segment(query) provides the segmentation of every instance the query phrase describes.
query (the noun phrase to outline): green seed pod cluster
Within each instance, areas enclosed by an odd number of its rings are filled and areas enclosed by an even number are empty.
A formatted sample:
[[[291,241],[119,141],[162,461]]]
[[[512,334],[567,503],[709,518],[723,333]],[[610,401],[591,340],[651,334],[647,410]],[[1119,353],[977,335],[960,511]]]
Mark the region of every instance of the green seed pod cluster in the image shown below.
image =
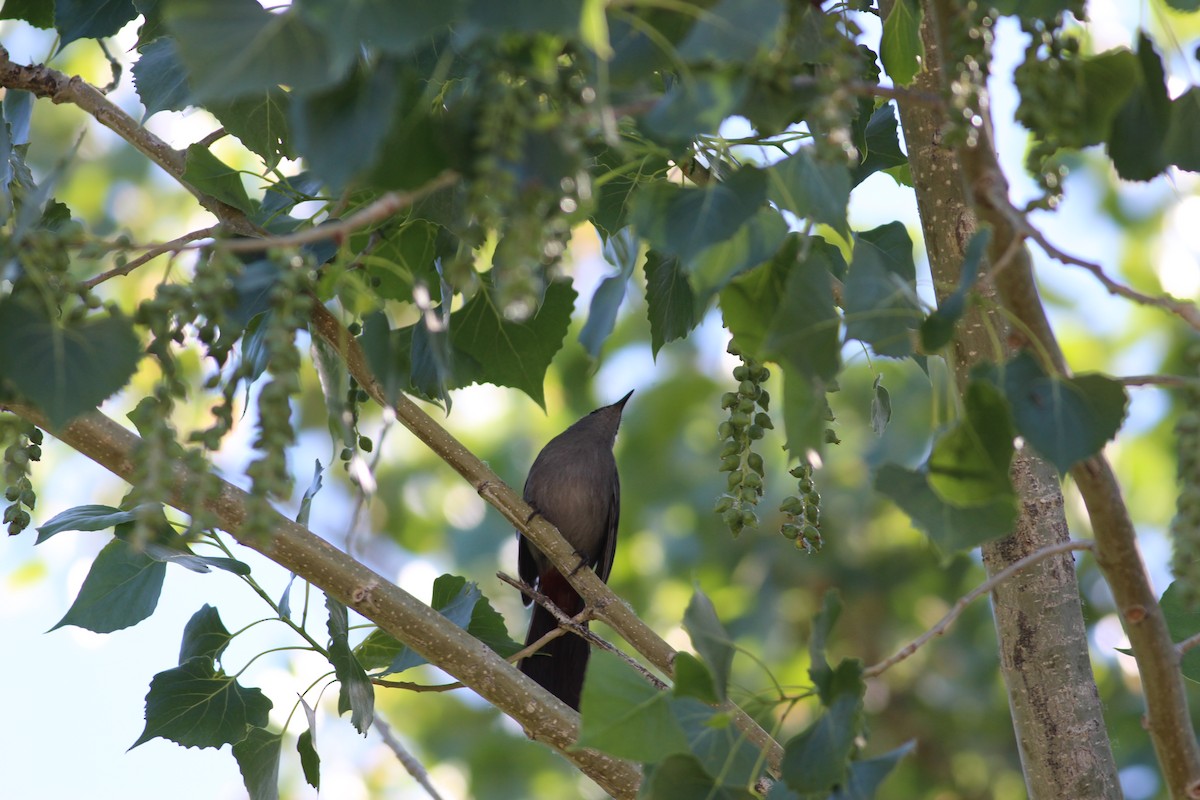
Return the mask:
[[[5,492],[4,497],[6,504],[3,514],[2,521],[11,536],[19,534],[28,527],[31,521],[30,513],[35,507],[37,497],[30,480],[32,462],[40,461],[43,436],[39,429],[21,420],[6,415],[0,422],[0,444],[6,444],[3,455]]]
[[[163,380],[154,387],[151,394],[139,402],[129,417],[139,432],[140,440],[132,452],[133,474],[130,480],[131,487],[127,501],[132,506],[146,505],[151,507],[163,504],[171,497],[175,488],[173,480],[175,466],[184,453],[177,430],[170,417],[178,399],[172,393],[170,382]],[[139,516],[135,521],[131,542],[139,546],[154,539],[157,533],[153,528],[155,518]]]
[[[797,492],[784,499],[780,506],[780,510],[785,516],[780,532],[786,538],[793,541],[796,547],[810,553],[820,550],[823,544],[823,540],[820,530],[820,496],[815,487],[811,462],[804,461],[788,473],[797,480]]]
[[[469,115],[474,124],[473,151],[466,200],[473,222],[473,230],[461,232],[458,253],[444,263],[444,274],[453,288],[469,294],[478,278],[474,265],[475,251],[487,241],[494,241],[491,274],[500,311],[509,319],[524,320],[536,311],[545,287],[567,249],[573,222],[584,214],[591,192],[584,167],[581,143],[586,92],[591,91],[579,72],[562,63],[552,73],[530,74],[530,57],[539,45],[515,38],[507,43],[495,43],[488,66],[462,82],[476,88],[449,103],[449,113]]]
[[[1026,158],[1026,169],[1035,177],[1046,194],[1039,205],[1052,206],[1061,193],[1066,171],[1052,157],[1062,148],[1081,147],[1089,143],[1079,138],[1079,132],[1087,129],[1086,120],[1085,93],[1079,90],[1084,81],[1084,63],[1079,57],[1079,40],[1074,33],[1063,31],[1061,16],[1050,25],[1037,21],[1024,21],[1023,28],[1030,37],[1024,60],[1015,70],[1014,81],[1022,99],[1014,117],[1034,134],[1034,140]]]
[[[740,356],[741,362],[733,371],[733,378],[738,381],[738,390],[724,393],[721,406],[729,412],[729,418],[720,424],[718,431],[724,442],[720,454],[720,471],[728,473],[726,492],[719,498],[714,509],[736,537],[744,528],[757,526],[759,521],[754,509],[764,492],[765,469],[761,455],[752,449],[752,442],[762,439],[766,430],[774,428],[768,413],[770,394],[762,387],[771,374],[767,367],[745,356]]]
[[[291,398],[300,391],[299,375],[301,356],[295,342],[295,331],[307,323],[314,301],[308,290],[311,284],[311,271],[309,266],[290,258],[270,292],[271,313],[264,317],[264,345],[270,375],[258,394],[258,433],[252,445],[262,454],[247,467],[247,474],[251,480],[250,494],[253,499],[246,521],[247,535],[266,537],[269,532],[269,498],[283,499],[290,496],[293,484],[286,457],[287,448],[295,443],[295,430],[292,423]]]
[[[1172,570],[1187,606],[1191,608],[1200,607],[1200,381],[1191,385],[1182,392],[1182,409],[1175,426],[1175,440],[1177,451],[1177,475],[1179,492],[1176,503],[1176,512],[1170,526],[1170,533],[1173,543]],[[1194,368],[1200,365],[1200,342],[1189,348],[1188,360]]]
[[[358,426],[360,409],[361,405],[369,400],[369,396],[359,385],[355,379],[351,376],[346,396],[344,412],[348,419],[343,432],[343,447],[339,455],[343,468],[348,470],[355,452],[371,453],[374,448],[374,443],[370,438],[359,433]],[[355,480],[352,473],[351,480]]]

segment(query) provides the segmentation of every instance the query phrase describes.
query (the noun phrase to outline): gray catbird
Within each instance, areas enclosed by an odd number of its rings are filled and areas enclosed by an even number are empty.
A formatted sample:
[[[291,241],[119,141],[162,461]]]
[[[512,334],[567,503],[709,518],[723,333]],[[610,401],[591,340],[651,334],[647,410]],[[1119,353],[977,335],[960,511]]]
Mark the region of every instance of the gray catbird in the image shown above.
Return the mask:
[[[540,515],[555,526],[580,557],[580,564],[592,567],[601,580],[607,581],[613,562],[618,529],[620,489],[613,447],[622,411],[632,391],[615,403],[595,410],[550,441],[534,460],[524,487],[524,500]],[[558,637],[520,663],[523,672],[572,708],[578,709],[590,645],[579,636],[569,634]],[[541,591],[566,613],[573,616],[583,610],[583,600],[562,575],[538,549],[518,532],[520,579]],[[547,609],[535,605],[526,641],[527,646],[557,627],[557,621]]]

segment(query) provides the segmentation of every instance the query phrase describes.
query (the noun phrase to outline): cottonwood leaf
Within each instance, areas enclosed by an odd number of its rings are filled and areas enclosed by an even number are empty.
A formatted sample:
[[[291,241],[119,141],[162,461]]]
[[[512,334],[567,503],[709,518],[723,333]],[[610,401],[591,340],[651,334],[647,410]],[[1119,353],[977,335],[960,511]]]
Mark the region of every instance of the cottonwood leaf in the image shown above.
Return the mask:
[[[266,728],[272,703],[259,689],[242,687],[236,679],[216,669],[210,658],[193,658],[178,667],[158,673],[152,680],[146,699],[146,726],[133,748],[159,736],[187,747],[218,747],[243,741],[250,733],[251,728]]]

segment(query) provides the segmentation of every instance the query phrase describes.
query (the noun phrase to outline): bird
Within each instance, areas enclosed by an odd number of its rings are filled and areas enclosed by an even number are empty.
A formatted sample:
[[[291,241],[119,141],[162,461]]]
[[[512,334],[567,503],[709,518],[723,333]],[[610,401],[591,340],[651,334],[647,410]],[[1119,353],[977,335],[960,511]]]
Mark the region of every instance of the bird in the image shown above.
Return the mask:
[[[620,508],[620,484],[613,448],[624,406],[633,394],[632,390],[615,403],[594,410],[547,443],[533,461],[522,493],[534,514],[552,523],[574,548],[580,560],[576,570],[590,566],[602,581],[608,581],[616,548]],[[590,652],[587,640],[569,632],[554,639],[520,662],[521,671],[569,706],[578,711],[584,677]],[[546,596],[567,615],[574,616],[584,609],[584,601],[563,575],[536,546],[518,531],[518,570],[521,580]],[[535,604],[525,643],[527,647],[558,626],[556,618],[543,606]]]

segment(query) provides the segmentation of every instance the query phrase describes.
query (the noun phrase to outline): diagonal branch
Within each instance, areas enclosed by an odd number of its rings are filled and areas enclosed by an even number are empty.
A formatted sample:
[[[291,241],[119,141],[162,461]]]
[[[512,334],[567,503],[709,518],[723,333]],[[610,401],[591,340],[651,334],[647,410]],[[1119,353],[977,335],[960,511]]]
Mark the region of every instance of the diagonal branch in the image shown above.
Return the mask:
[[[326,307],[316,302],[310,320],[310,330],[331,345],[345,363],[350,374],[375,402],[394,410],[399,421],[438,456],[458,472],[476,491],[555,564],[601,619],[607,623],[654,666],[671,676],[675,650],[589,569],[572,571],[577,561],[573,549],[553,526],[540,517],[532,518],[532,511],[517,492],[502,481],[492,470],[406,396],[389,398],[369,367],[358,341]],[[242,212],[205,194],[184,181],[185,156],[142,127],[79,76],[70,77],[42,65],[27,66],[11,63],[6,50],[0,46],[0,86],[26,90],[57,103],[74,103],[132,144],[193,193],[230,233],[241,236],[264,237],[266,233]],[[728,700],[720,706],[755,746],[764,752],[771,768],[777,770],[783,753],[781,746],[744,711]],[[432,182],[450,181],[445,173]]]
[[[273,510],[270,539],[243,538],[241,532],[250,500],[248,493],[221,480],[220,491],[201,508],[193,507],[194,487],[199,477],[177,463],[171,477],[171,505],[193,517],[208,511],[235,540],[290,570],[359,613],[521,723],[531,737],[552,746],[612,795],[632,799],[641,780],[637,766],[600,752],[573,747],[578,735],[578,716],[477,639],[416,598],[293,521]],[[140,438],[100,412],[90,412],[52,433],[67,445],[127,481],[134,477],[133,455]],[[17,403],[5,408],[40,427],[52,430],[40,411]]]
[[[1024,237],[1037,243],[1045,253],[1061,263],[1080,267],[1091,273],[1111,295],[1122,297],[1142,305],[1157,307],[1177,316],[1194,329],[1200,331],[1200,309],[1194,303],[1165,294],[1157,296],[1145,294],[1115,280],[1108,275],[1100,265],[1070,254],[1053,245],[1042,232],[1030,223],[1025,214],[1013,206],[1005,194],[1001,193],[996,185],[992,185],[985,197],[993,208],[1005,217],[1017,234],[1012,241],[1017,246]]]

